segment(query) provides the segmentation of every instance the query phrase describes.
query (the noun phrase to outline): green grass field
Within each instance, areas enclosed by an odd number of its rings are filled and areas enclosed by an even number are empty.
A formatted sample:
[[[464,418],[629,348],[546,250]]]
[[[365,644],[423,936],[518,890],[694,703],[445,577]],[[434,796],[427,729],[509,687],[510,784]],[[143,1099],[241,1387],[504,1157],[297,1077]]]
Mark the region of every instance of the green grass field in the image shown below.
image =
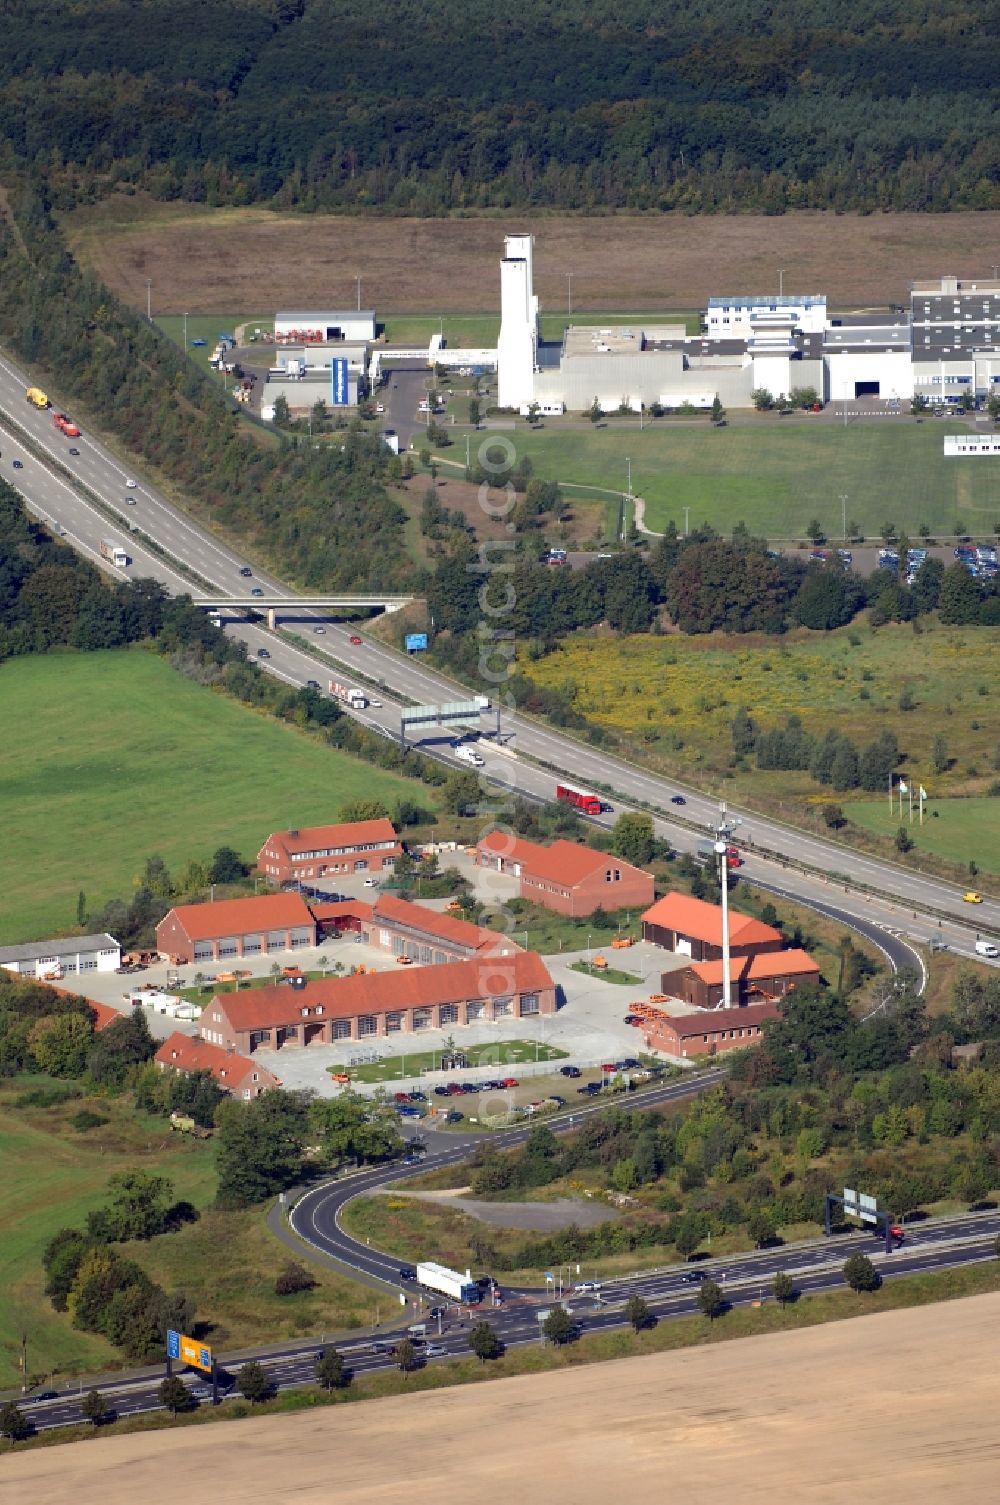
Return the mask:
[[[844,812],[850,821],[876,835],[892,838],[903,825],[914,844],[915,855],[924,850],[966,866],[972,860],[984,873],[1000,873],[1000,798],[971,798],[932,800],[925,805],[924,822],[920,825],[915,802],[913,823],[909,821],[908,801],[904,798],[904,812],[900,818],[898,800],[891,815],[888,798],[878,801],[858,801],[843,805]]]
[[[353,1080],[368,1083],[391,1082],[418,1075],[425,1071],[438,1070],[442,1052],[438,1050],[391,1056],[374,1063],[355,1066],[333,1065],[327,1069],[332,1073],[348,1073]],[[470,1067],[487,1065],[506,1066],[520,1063],[564,1059],[567,1053],[534,1040],[512,1040],[478,1045],[459,1044]]]
[[[552,420],[533,432],[520,427],[513,438],[519,456],[528,455],[541,478],[626,490],[628,456],[634,493],[646,500],[645,526],[660,532],[672,519],[683,532],[687,507],[692,527],[706,521],[725,533],[742,520],[754,531],[775,539],[802,538],[809,521],[816,517],[831,538],[841,538],[843,522],[841,495],[847,496],[847,515],[870,537],[888,520],[914,535],[924,522],[934,535],[952,535],[958,523],[962,532],[989,534],[1000,517],[1000,459],[969,462],[943,458],[943,435],[966,430],[951,421],[857,420],[846,427],[798,414],[785,420],[742,418],[723,429],[661,420],[639,431],[638,422],[569,430]]]
[[[115,1351],[100,1337],[73,1329],[68,1317],[55,1312],[45,1296],[41,1256],[47,1242],[60,1228],[82,1225],[87,1213],[102,1203],[109,1176],[119,1170],[133,1168],[169,1176],[177,1195],[201,1206],[214,1195],[214,1164],[211,1146],[172,1135],[164,1121],[140,1118],[113,1101],[95,1100],[85,1105],[109,1118],[109,1124],[79,1134],[66,1122],[83,1104],[83,1100],[47,1110],[16,1105],[18,1093],[39,1085],[42,1079],[22,1079],[16,1084],[6,1084],[0,1092],[0,1163],[4,1165],[2,1209],[0,1213],[0,1282],[5,1294],[0,1306],[0,1388],[15,1384],[20,1335],[27,1334],[29,1373],[43,1374],[111,1364]]]
[[[188,680],[151,652],[137,650],[13,659],[0,666],[4,730],[0,785],[0,943],[45,937],[74,927],[78,892],[84,891],[92,913],[111,897],[129,892],[148,854],[158,853],[175,869],[192,859],[205,860],[221,844],[231,845],[251,861],[270,830],[333,820],[341,803],[363,796],[392,800],[412,793],[411,783],[375,769]]]

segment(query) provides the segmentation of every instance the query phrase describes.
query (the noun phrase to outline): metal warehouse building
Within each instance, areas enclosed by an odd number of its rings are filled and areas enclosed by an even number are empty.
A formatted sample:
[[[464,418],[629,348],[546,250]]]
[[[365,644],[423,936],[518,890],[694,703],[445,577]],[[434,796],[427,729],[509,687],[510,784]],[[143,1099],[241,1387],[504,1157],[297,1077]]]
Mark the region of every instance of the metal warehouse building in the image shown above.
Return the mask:
[[[341,310],[322,311],[308,310],[279,311],[275,316],[274,327],[275,343],[279,345],[302,345],[335,344],[349,342],[363,344],[376,339],[376,315],[374,310]]]
[[[91,971],[112,972],[121,965],[121,949],[119,943],[108,933],[95,935],[25,943],[0,948],[0,966],[13,973],[38,979],[57,979],[64,975],[75,974]]]

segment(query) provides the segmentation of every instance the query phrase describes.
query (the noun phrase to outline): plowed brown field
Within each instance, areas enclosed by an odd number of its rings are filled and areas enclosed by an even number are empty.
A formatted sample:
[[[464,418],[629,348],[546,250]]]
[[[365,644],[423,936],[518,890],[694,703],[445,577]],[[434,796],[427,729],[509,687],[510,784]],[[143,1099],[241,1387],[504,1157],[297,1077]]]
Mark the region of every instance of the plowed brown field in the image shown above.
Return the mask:
[[[261,210],[193,211],[183,206],[147,206],[135,200],[109,203],[66,219],[72,241],[109,284],[133,305],[145,309],[147,278],[153,283],[156,310],[161,313],[255,312],[283,308],[353,306],[360,272],[364,305],[385,312],[488,312],[499,307],[498,261],[504,233],[530,231],[535,234],[535,282],[544,308],[565,310],[570,272],[574,310],[640,310],[699,308],[711,294],[774,292],[781,272],[786,291],[826,293],[833,304],[874,306],[907,302],[911,280],[944,274],[990,276],[1000,240],[1000,213],[876,215],[792,214],[781,217],[535,217],[512,213],[499,217],[419,220],[276,214]]]
[[[218,1505],[330,1505],[439,1505],[515,1501],[520,1505],[602,1505],[619,1500],[639,1505],[843,1505],[885,1497],[912,1505],[955,1505],[996,1499],[1000,1458],[1000,1372],[995,1361],[1000,1293],[684,1351],[300,1414],[72,1444],[0,1459],[0,1501],[5,1505],[147,1505],[199,1499]]]

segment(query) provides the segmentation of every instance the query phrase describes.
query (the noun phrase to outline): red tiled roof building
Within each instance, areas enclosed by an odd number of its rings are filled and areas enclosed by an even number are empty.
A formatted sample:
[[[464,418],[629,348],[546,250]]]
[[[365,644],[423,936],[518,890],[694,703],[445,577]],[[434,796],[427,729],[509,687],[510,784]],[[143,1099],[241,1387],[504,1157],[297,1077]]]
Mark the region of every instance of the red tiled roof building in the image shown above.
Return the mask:
[[[654,892],[652,875],[614,856],[575,842],[560,839],[545,847],[503,831],[494,831],[477,843],[477,865],[519,878],[520,897],[556,912],[576,917],[588,915],[598,908],[614,911],[633,906],[639,909],[651,902]]]

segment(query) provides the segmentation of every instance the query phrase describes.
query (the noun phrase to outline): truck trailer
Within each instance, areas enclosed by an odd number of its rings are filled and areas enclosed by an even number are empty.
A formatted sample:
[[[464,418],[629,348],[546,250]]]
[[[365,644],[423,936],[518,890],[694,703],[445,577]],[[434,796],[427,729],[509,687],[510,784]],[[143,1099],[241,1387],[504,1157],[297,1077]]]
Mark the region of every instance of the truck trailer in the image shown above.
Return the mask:
[[[102,540],[100,546],[101,554],[103,558],[117,567],[123,569],[127,568],[130,562],[127,552],[123,546],[110,540]]]
[[[355,710],[364,710],[369,704],[368,698],[364,691],[357,687],[351,687],[331,679],[329,683],[329,693]]]
[[[81,436],[79,428],[66,413],[57,412],[53,416],[53,421],[56,427],[67,437],[73,438]]]
[[[556,786],[556,799],[566,803],[586,814],[598,815],[605,810],[611,811],[613,807],[598,794],[566,784],[561,783]]]
[[[472,1279],[470,1271],[464,1275],[433,1262],[423,1262],[416,1265],[416,1280],[423,1288],[445,1295],[462,1304],[475,1304],[481,1299],[481,1291],[478,1283]]]

